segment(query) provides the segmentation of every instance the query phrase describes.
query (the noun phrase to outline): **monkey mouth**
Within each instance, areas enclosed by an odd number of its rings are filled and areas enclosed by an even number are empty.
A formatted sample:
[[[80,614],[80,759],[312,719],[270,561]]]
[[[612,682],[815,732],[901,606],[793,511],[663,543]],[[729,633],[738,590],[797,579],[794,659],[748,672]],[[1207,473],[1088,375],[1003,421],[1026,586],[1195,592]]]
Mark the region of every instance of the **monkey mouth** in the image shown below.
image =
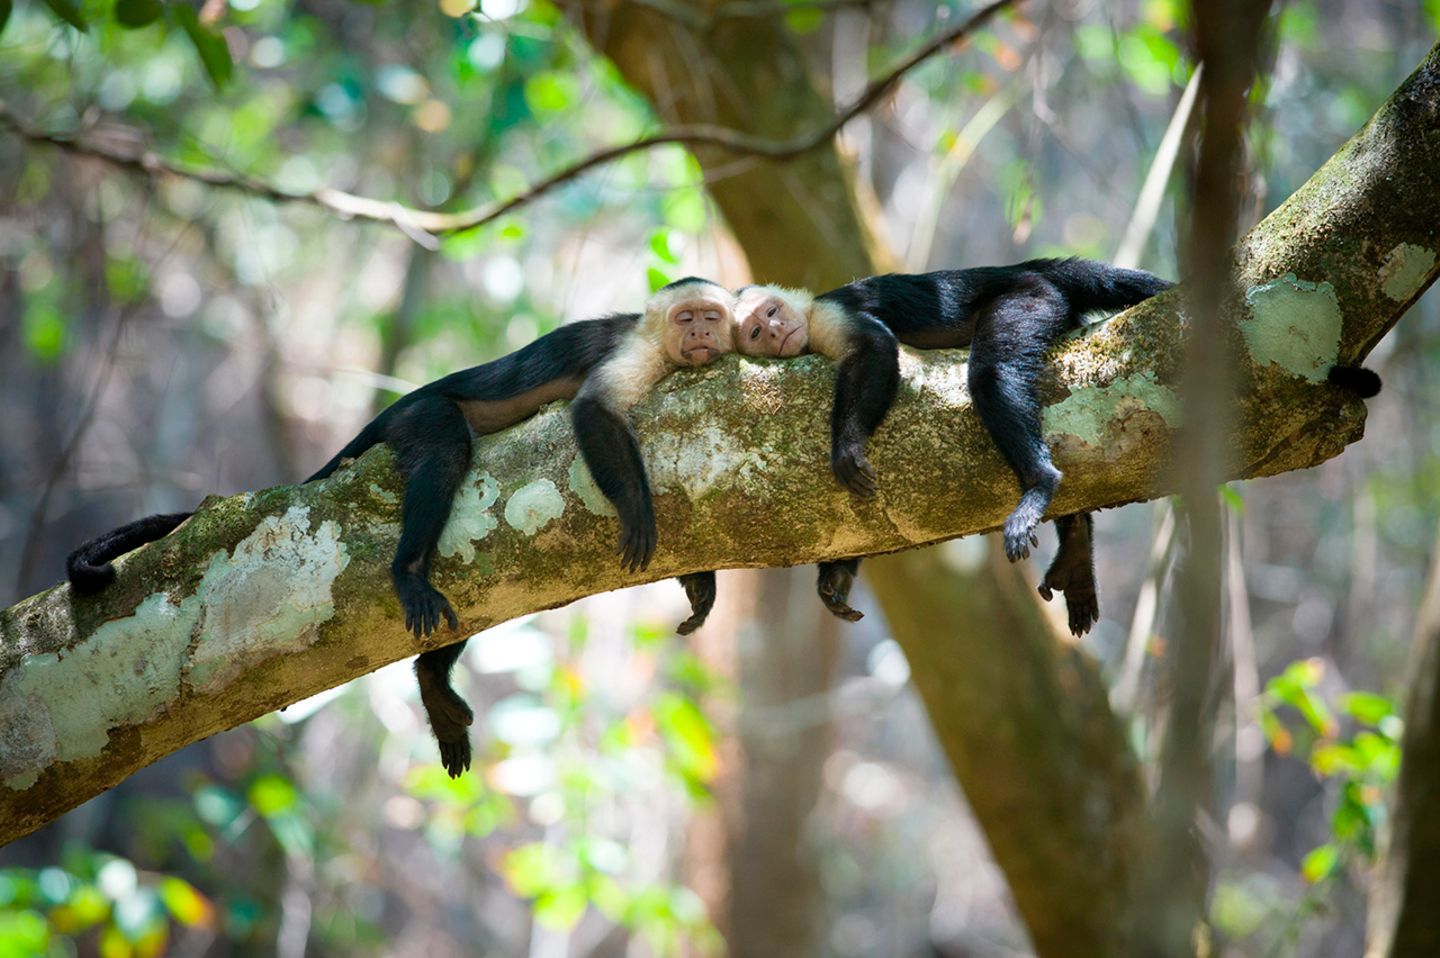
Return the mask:
[[[708,346],[697,346],[689,349],[682,350],[682,355],[694,365],[705,365],[720,355],[719,350]]]
[[[796,353],[787,353],[787,348],[790,341],[800,330],[796,327],[786,334],[779,345],[778,356],[787,357],[798,354],[798,348]]]

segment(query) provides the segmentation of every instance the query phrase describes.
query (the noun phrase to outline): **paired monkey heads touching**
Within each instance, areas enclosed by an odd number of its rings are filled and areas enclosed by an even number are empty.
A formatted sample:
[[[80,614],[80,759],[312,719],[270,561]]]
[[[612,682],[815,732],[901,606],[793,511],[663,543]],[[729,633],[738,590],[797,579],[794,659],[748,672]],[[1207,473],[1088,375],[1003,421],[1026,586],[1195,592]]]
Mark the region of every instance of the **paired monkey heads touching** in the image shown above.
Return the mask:
[[[810,294],[777,286],[745,286],[733,294],[715,283],[692,277],[673,282],[653,295],[646,305],[646,322],[659,332],[669,361],[680,367],[704,365],[728,352],[737,351],[746,356],[769,358],[791,358],[805,353],[809,345],[808,317]]]

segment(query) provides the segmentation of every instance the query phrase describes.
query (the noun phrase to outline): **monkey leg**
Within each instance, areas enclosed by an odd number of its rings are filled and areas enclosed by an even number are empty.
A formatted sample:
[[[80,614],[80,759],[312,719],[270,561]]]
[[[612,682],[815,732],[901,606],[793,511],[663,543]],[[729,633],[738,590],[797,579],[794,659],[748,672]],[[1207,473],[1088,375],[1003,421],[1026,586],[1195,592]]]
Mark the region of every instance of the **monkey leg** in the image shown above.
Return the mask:
[[[848,596],[858,571],[859,557],[831,562],[823,562],[818,564],[817,592],[821,600],[829,611],[836,616],[850,622],[855,622],[863,617],[863,613],[848,605]]]
[[[1048,283],[1039,282],[999,298],[978,315],[968,372],[968,383],[972,401],[994,443],[1019,480],[1022,499],[1003,524],[1003,537],[1007,558],[1012,562],[1029,557],[1030,546],[1039,545],[1035,532],[1063,476],[1053,464],[1041,430],[1041,419],[1036,384],[1048,348],[1068,324],[1068,305]]]
[[[855,327],[850,331],[851,350],[839,364],[832,415],[831,466],[837,481],[857,497],[868,499],[875,495],[877,484],[876,472],[865,456],[866,445],[889,411],[897,394],[899,379],[898,342],[894,334],[879,321],[861,314],[850,318]]]
[[[473,722],[473,711],[451,686],[450,675],[453,665],[469,640],[462,640],[449,646],[423,653],[416,658],[415,671],[422,700],[430,726],[439,746],[442,765],[451,778],[456,778],[471,765],[471,749],[467,729]]]
[[[677,577],[679,582],[683,586],[691,606],[691,615],[677,627],[677,633],[682,636],[691,634],[704,623],[713,607],[716,597],[716,580],[714,571],[706,571]]]
[[[392,583],[405,615],[405,628],[419,638],[439,630],[442,617],[451,629],[458,628],[458,620],[448,600],[431,585],[428,576],[433,553],[450,514],[452,501],[470,464],[471,444],[469,428],[460,410],[451,401],[438,397],[428,397],[412,404],[388,427],[386,440],[395,452],[398,467],[406,479],[400,538],[391,567]]]
[[[1070,632],[1078,638],[1088,632],[1100,616],[1093,560],[1093,524],[1091,513],[1078,514],[1057,517],[1054,521],[1059,538],[1059,549],[1037,591],[1047,601],[1051,600],[1055,590],[1064,593]]]
[[[617,510],[620,522],[620,538],[616,551],[621,555],[621,566],[633,572],[645,569],[651,561],[657,540],[657,529],[652,496],[637,439],[625,418],[594,398],[582,394],[571,404],[571,416],[577,443],[596,484]]]

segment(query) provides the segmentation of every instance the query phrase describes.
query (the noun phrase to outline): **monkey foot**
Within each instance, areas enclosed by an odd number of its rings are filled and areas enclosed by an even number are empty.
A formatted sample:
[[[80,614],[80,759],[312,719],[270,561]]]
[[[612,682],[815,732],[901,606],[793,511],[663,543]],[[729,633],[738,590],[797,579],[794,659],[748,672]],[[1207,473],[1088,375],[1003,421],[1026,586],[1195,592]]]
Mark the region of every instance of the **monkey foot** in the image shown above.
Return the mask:
[[[395,579],[395,588],[404,613],[405,630],[413,633],[417,639],[439,631],[442,618],[451,629],[458,629],[458,618],[448,600],[424,579],[418,576],[408,576]]]
[[[1069,631],[1077,638],[1087,633],[1099,618],[1098,597],[1093,572],[1088,566],[1065,567],[1057,560],[1047,572],[1038,589],[1039,595],[1048,602],[1053,598],[1055,590],[1065,595]]]
[[[451,740],[439,740],[439,747],[441,762],[448,776],[453,779],[458,777],[470,767],[472,754],[471,746],[467,736],[462,733],[459,739]]]
[[[705,622],[714,605],[716,597],[716,588],[715,573],[711,572],[696,573],[679,577],[680,582],[684,588],[691,607],[691,615],[677,627],[677,633],[683,636],[691,634]]]
[[[859,621],[864,614],[848,605],[848,597],[854,578],[853,574],[839,566],[831,565],[822,565],[817,583],[817,592],[822,602],[829,611],[837,617],[849,622]]]
[[[877,488],[877,476],[876,472],[859,448],[836,450],[832,455],[832,471],[841,485],[858,497],[864,499],[874,498]]]
[[[430,672],[416,669],[423,705],[439,747],[442,764],[451,778],[456,778],[470,766],[471,748],[466,729],[473,723],[474,713],[467,703],[443,680],[436,679]]]

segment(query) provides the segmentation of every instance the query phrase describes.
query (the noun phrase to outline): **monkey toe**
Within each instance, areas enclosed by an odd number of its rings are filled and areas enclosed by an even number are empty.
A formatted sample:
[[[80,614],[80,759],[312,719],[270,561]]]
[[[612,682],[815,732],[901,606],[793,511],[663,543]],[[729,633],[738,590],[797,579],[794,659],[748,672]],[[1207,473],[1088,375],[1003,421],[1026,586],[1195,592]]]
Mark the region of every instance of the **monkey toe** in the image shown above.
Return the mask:
[[[1074,600],[1068,594],[1066,599],[1069,629],[1076,638],[1082,637],[1098,621],[1099,615],[1098,598],[1092,593]]]
[[[438,741],[441,763],[448,776],[453,779],[457,778],[470,768],[472,757],[471,746],[467,736],[462,733],[458,739]]]
[[[452,629],[459,629],[459,620],[447,598],[419,576],[396,581],[396,590],[403,612],[405,629],[414,634],[415,638],[421,639],[440,629],[442,619]]]
[[[877,474],[863,454],[857,451],[849,450],[837,454],[832,461],[832,470],[839,482],[850,492],[860,498],[867,499],[873,498],[877,489]]]
[[[1003,532],[1004,547],[1008,561],[1014,562],[1029,558],[1031,547],[1038,546],[1038,537],[1034,531],[1040,517],[1029,515],[1028,511],[1016,510],[1006,521]]]
[[[654,516],[648,516],[635,522],[623,524],[619,546],[617,550],[621,556],[621,566],[632,574],[646,569],[652,560],[657,538]]]

